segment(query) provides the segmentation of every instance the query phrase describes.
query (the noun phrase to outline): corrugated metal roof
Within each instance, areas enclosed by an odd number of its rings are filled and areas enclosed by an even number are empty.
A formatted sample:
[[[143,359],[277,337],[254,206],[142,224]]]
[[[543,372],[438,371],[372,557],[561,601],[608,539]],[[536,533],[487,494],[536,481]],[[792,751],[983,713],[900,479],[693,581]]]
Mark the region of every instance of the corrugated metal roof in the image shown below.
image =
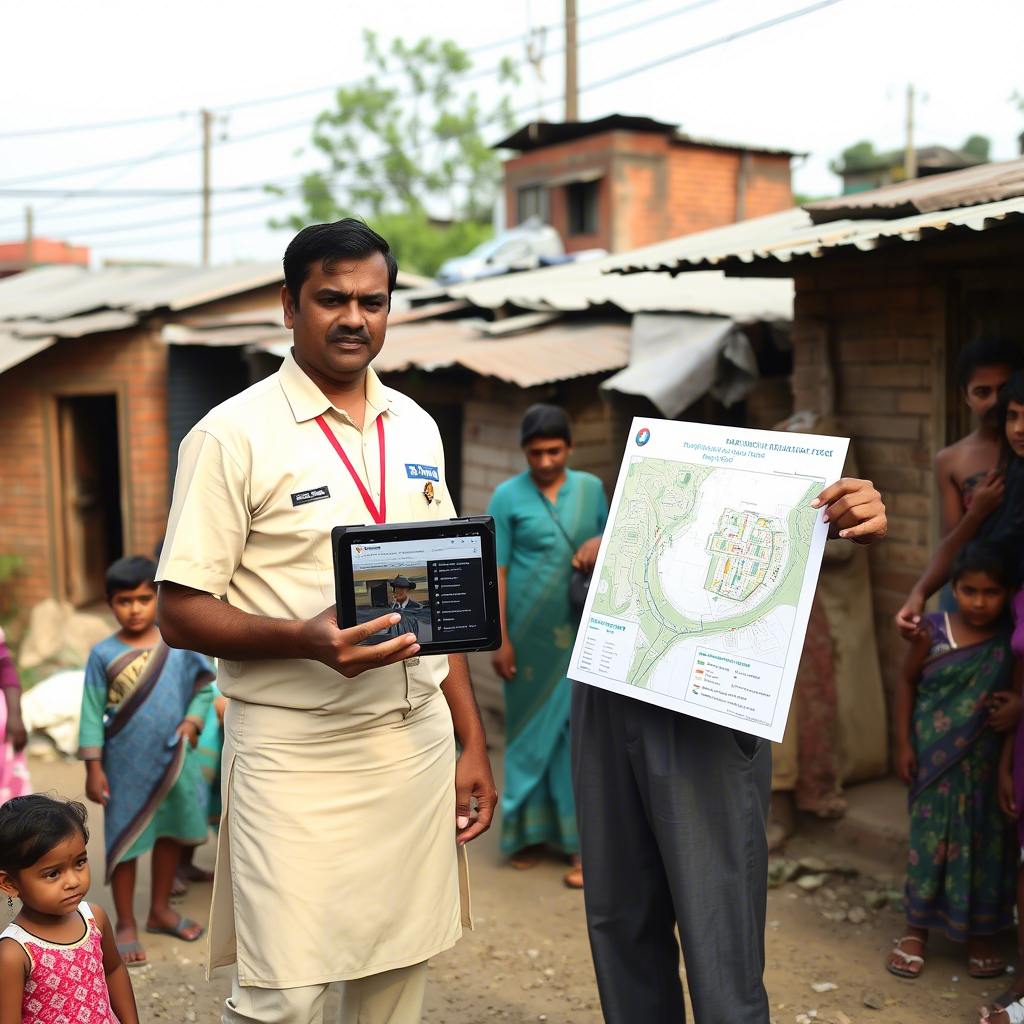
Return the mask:
[[[108,308],[143,313],[162,308],[181,310],[283,280],[281,265],[277,261],[212,268],[178,267],[114,267],[93,271],[82,268],[59,268],[64,274],[58,278],[52,273],[56,268],[38,268],[0,281],[0,320],[26,319],[59,320]]]
[[[129,326],[137,321],[139,315],[162,309],[179,311],[283,281],[283,270],[279,260],[209,268],[193,267],[111,267],[96,271],[70,266],[38,268],[0,280],[0,321],[65,322],[65,328],[54,327],[54,333],[75,336]],[[431,282],[419,276],[399,272],[398,287],[418,287]],[[109,311],[123,311],[127,316],[103,318]],[[91,327],[86,315],[95,316]]]
[[[212,347],[239,346],[258,344],[287,342],[291,346],[291,332],[281,325],[251,324],[227,325],[215,329],[194,327],[182,324],[170,323],[161,327],[161,340],[167,344],[188,345],[200,345]]]
[[[809,204],[805,207],[814,223],[822,223],[839,219],[856,219],[868,217],[903,217],[999,201],[1024,195],[1024,157],[1010,161],[983,164],[945,173],[925,176],[863,192],[849,194]]]
[[[916,242],[946,231],[980,231],[1024,217],[1024,196],[956,210],[946,210],[893,220],[842,220],[814,226],[805,211],[798,209],[676,239],[610,259],[608,269],[627,272],[655,270],[672,271],[723,266],[736,262],[750,264],[766,261],[785,263],[797,257],[815,257],[847,246],[868,250],[897,242]],[[680,277],[672,279],[678,284],[686,279]]]
[[[627,312],[682,312],[724,316],[740,321],[756,319],[793,319],[793,284],[787,279],[728,278],[718,270],[675,279],[656,274],[619,275],[605,273],[609,269],[618,269],[623,259],[641,256],[650,250],[642,249],[632,253],[590,262],[571,263],[524,273],[504,275],[448,288],[451,295],[463,297],[482,308],[498,308],[510,303],[527,309],[573,311],[611,304]],[[803,223],[809,222],[806,214],[802,214]]]
[[[137,314],[116,310],[103,310],[98,312],[52,321],[33,319],[20,320],[5,324],[11,331],[21,337],[27,338],[53,335],[59,338],[75,338],[104,331],[117,330],[134,325],[138,320]]]
[[[414,368],[431,371],[459,366],[478,374],[496,378],[525,388],[551,382],[621,369],[628,364],[631,325],[607,322],[561,323],[543,327],[522,335],[495,340],[483,338],[463,321],[427,321],[399,325],[389,329],[385,346],[372,364],[378,372],[398,372]],[[272,344],[259,346],[283,357],[291,346],[290,337]]]

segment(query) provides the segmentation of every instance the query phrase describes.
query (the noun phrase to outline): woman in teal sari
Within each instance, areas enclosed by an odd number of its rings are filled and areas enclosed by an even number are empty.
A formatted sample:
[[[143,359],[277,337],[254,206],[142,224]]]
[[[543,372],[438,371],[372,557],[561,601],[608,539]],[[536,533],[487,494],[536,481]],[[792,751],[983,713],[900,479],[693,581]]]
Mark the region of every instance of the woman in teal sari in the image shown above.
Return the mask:
[[[572,449],[571,430],[563,409],[539,404],[528,409],[521,426],[521,443],[530,469],[498,486],[487,509],[496,524],[503,645],[493,656],[494,668],[505,681],[506,741],[501,846],[517,868],[529,868],[538,862],[544,844],[552,845],[573,862],[565,883],[578,889],[583,883],[571,779],[569,744],[570,684],[566,675],[580,615],[570,607],[569,592],[573,569],[591,570],[607,517],[607,504],[602,484],[594,475],[568,469],[565,464]]]

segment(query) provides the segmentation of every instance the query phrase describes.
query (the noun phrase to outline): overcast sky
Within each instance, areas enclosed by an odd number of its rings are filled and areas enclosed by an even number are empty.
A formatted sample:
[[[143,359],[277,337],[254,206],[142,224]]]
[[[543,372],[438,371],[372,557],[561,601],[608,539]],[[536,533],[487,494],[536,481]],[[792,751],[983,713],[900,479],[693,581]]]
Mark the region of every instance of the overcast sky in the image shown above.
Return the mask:
[[[363,28],[412,41],[424,35],[448,36],[470,50],[501,40],[517,40],[475,56],[477,69],[492,67],[503,54],[521,59],[528,27],[548,25],[544,94],[548,120],[563,118],[563,0],[355,3],[182,0],[161,6],[124,0],[5,4],[0,65],[0,188],[193,189],[201,184],[199,108],[209,107],[230,115],[213,155],[213,182],[219,188],[295,178],[320,162],[307,146],[312,118],[330,102],[332,86],[362,77]],[[580,111],[583,120],[615,112],[651,116],[698,135],[810,152],[806,161],[794,160],[794,190],[815,195],[836,194],[840,184],[827,165],[847,145],[868,137],[881,149],[902,146],[907,82],[917,86],[917,142],[960,146],[972,132],[990,136],[994,160],[1014,158],[1024,119],[1009,97],[1024,86],[1019,44],[1024,35],[1024,4],[1019,0],[842,0],[824,9],[596,89],[587,85],[804,7],[814,0],[708,0],[687,12],[694,0],[635,0],[616,13],[599,14],[624,0],[578,0]],[[21,237],[26,202],[36,210],[36,234],[92,247],[95,259],[198,261],[200,200],[0,198],[0,241]],[[213,262],[279,258],[289,234],[267,230],[266,220],[296,207],[293,199],[272,205],[257,191],[215,198]],[[171,114],[169,119],[131,126],[15,137],[9,133]],[[516,107],[535,109],[539,86],[528,66],[513,96]],[[490,78],[475,82],[485,101],[497,99],[501,88]],[[237,104],[309,90],[321,90],[300,98],[249,106]],[[187,151],[165,159],[143,159],[178,149]]]

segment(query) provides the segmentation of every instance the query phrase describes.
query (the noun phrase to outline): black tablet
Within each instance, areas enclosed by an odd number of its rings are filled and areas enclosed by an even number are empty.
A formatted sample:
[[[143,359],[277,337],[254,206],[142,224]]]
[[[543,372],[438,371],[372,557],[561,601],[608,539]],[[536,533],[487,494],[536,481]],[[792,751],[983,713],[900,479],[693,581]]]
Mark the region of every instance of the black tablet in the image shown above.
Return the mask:
[[[332,531],[338,622],[343,629],[374,619],[393,611],[401,615],[399,623],[364,640],[362,644],[377,644],[411,631],[418,636],[422,655],[456,653],[497,649],[501,643],[494,522],[490,516],[426,522],[337,527]]]

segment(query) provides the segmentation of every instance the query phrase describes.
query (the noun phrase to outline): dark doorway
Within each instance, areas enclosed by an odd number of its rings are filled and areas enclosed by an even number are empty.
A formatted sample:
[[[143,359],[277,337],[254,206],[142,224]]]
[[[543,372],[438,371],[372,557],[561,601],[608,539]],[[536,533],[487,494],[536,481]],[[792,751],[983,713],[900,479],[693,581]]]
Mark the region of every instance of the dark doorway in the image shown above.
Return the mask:
[[[117,400],[115,393],[58,397],[57,404],[60,462],[61,536],[64,552],[64,594],[75,606],[82,606],[104,598],[104,578],[108,565],[124,554],[124,529],[121,498],[121,468]]]
[[[947,374],[947,419],[945,444],[953,443],[973,429],[970,411],[966,405],[956,373],[957,361],[964,346],[976,338],[986,335],[1011,338],[1024,345],[1024,299],[1019,283],[1024,268],[1019,266],[989,270],[985,284],[980,284],[975,280],[964,282],[952,291],[948,315]]]
[[[248,387],[252,383],[243,350],[240,346],[211,347],[203,346],[169,345],[168,350],[168,409],[169,479],[172,490],[177,466],[177,456],[180,443],[193,426],[214,407]]]

